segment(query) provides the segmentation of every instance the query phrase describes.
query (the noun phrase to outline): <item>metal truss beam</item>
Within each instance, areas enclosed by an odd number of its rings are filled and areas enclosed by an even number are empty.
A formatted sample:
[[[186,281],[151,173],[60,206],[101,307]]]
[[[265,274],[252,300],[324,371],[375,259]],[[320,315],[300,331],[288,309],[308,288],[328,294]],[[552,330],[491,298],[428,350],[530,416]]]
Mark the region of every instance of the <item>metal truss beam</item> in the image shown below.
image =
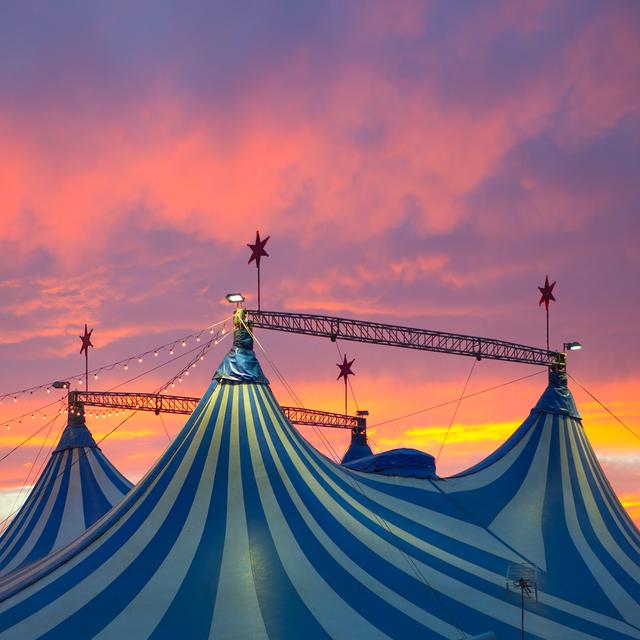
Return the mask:
[[[69,403],[70,407],[92,406],[112,409],[140,411],[153,411],[156,415],[163,413],[191,415],[200,401],[197,397],[176,396],[164,394],[118,392],[80,391],[70,391],[69,396]],[[286,417],[291,423],[299,425],[348,429],[352,430],[366,428],[366,418],[359,416],[354,416],[303,408],[281,406]]]
[[[534,347],[495,339],[479,337],[344,318],[310,314],[248,310],[248,318],[253,327],[299,334],[327,337],[334,341],[338,339],[451,354],[552,367],[564,368],[566,364],[565,354]]]

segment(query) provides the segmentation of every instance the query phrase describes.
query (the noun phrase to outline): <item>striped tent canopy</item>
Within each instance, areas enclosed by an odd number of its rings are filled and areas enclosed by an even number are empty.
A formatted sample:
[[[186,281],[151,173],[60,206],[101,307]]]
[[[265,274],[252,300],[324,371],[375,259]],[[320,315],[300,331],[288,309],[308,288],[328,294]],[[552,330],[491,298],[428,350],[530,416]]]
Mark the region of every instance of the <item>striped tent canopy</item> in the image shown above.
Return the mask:
[[[349,470],[327,459],[306,442],[286,420],[253,354],[250,334],[237,327],[232,348],[191,418],[155,466],[106,517],[67,547],[0,581],[0,639],[37,637],[275,639],[487,638],[520,639],[520,595],[505,587],[517,567],[535,568],[539,598],[526,601],[525,625],[527,639],[640,639],[640,536],[609,487],[582,430],[580,419],[563,380],[557,376],[516,434],[490,458],[464,474],[448,479],[418,479],[382,476]]]
[[[39,559],[75,539],[103,515],[128,492],[132,485],[109,461],[97,446],[85,423],[84,414],[71,414],[57,446],[23,505],[0,538],[0,575],[4,575]]]

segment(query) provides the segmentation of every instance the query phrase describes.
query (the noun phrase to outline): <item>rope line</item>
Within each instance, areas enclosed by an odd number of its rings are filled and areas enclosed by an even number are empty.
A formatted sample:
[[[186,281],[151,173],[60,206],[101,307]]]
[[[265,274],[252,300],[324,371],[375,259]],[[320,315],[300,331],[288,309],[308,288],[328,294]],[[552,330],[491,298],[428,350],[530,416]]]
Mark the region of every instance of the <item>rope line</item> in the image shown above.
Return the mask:
[[[461,395],[459,397],[452,416],[446,432],[437,455],[436,454],[435,462],[437,463],[447,440],[451,429],[456,417],[459,408],[467,388],[468,384],[476,366],[477,361],[478,360],[474,359],[472,365],[465,382]]]
[[[621,425],[635,437],[640,441],[640,435],[637,433],[630,427],[602,402],[598,398],[575,379],[572,375],[568,374],[568,377],[581,389],[586,393],[604,409],[608,413]]]
[[[397,421],[423,413],[450,405],[458,403],[460,399],[459,398],[438,404],[406,414],[380,422],[370,426],[370,428],[377,427],[393,422]],[[520,377],[504,383],[497,385],[466,395],[462,396],[463,400],[477,396],[521,381],[544,373],[542,370],[528,375]]]

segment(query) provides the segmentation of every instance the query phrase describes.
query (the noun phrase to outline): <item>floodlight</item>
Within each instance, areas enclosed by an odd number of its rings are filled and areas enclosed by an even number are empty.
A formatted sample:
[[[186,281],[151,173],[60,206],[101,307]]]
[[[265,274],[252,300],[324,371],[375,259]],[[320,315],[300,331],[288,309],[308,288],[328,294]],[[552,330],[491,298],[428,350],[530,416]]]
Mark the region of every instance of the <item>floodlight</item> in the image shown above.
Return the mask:
[[[573,342],[568,342],[564,343],[564,350],[567,351],[579,350],[583,348],[582,347],[581,343],[576,341],[571,341]]]
[[[56,381],[52,383],[52,386],[57,389],[68,389],[70,386],[70,382],[66,381]]]
[[[241,293],[228,293],[225,297],[228,302],[231,303],[238,303],[244,302],[245,298],[244,297]]]

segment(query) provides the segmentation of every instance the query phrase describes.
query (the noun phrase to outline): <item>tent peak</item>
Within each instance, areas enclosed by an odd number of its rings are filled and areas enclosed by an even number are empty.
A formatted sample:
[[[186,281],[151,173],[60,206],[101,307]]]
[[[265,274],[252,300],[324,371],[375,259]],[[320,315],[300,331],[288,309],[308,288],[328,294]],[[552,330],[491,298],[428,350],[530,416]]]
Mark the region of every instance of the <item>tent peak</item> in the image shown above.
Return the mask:
[[[62,434],[59,443],[52,453],[56,453],[68,449],[88,447],[89,448],[97,448],[97,445],[91,433],[86,425],[84,411],[77,413],[69,413],[67,425]]]
[[[533,409],[531,413],[548,413],[568,416],[576,419],[581,420],[581,416],[577,408],[573,397],[567,385],[567,375],[564,369],[560,370],[549,368],[549,384]]]
[[[244,309],[240,308],[233,315],[234,328],[233,345],[214,375],[214,380],[236,383],[246,383],[269,384],[268,380],[264,374],[254,352],[253,345],[253,340],[247,315]]]

